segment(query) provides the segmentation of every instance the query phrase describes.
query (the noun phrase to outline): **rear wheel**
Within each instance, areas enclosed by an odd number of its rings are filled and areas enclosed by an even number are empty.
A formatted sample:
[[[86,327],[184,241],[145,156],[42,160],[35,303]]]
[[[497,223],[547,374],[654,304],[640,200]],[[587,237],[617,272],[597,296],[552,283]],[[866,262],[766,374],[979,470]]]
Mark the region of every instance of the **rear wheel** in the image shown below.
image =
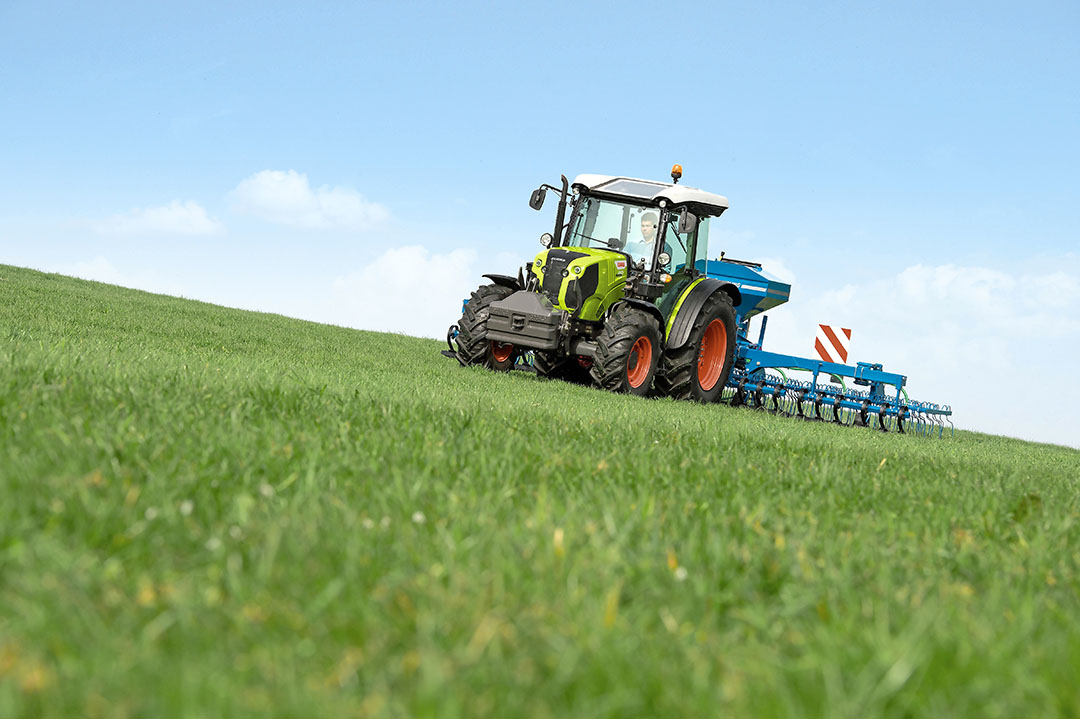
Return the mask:
[[[495,342],[487,338],[487,322],[490,312],[489,308],[493,302],[504,299],[514,292],[512,288],[492,284],[480,286],[471,296],[458,323],[458,334],[456,338],[457,356],[463,365],[481,365],[491,369],[503,371],[511,368],[518,350],[511,344]]]
[[[656,320],[647,312],[622,304],[610,316],[597,342],[597,353],[590,371],[593,380],[605,389],[643,396],[650,392],[657,369],[661,346],[661,339]]]
[[[717,291],[707,299],[694,321],[688,340],[682,347],[666,351],[661,359],[661,366],[657,384],[662,393],[680,399],[688,399],[704,402],[716,402],[727,383],[734,357],[735,341],[735,314],[730,297],[722,291]]]

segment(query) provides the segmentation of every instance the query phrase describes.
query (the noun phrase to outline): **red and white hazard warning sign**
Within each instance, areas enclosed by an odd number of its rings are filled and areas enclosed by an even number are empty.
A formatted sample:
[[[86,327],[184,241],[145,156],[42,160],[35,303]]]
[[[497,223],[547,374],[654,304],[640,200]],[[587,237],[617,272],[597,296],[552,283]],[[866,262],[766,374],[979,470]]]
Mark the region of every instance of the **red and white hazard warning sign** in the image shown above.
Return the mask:
[[[845,328],[841,328],[828,325],[819,324],[815,341],[815,349],[820,358],[825,362],[846,363],[849,353],[852,330]]]

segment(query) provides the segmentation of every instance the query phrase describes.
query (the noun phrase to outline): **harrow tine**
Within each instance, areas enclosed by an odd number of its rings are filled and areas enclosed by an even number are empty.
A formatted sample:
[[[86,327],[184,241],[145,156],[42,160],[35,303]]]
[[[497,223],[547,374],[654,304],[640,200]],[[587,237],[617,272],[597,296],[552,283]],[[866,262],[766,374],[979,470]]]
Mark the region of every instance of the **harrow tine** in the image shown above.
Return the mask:
[[[801,394],[802,390],[796,389],[791,392],[792,396],[788,399],[789,411],[789,416],[801,416]]]
[[[804,400],[807,390],[804,388],[800,388],[796,394],[795,400],[796,415],[804,419],[808,419],[805,412],[805,407]]]
[[[855,415],[853,422],[853,426],[860,426],[864,427],[868,426],[869,412],[868,410],[869,406],[869,400],[863,400],[859,409]]]
[[[782,382],[779,387],[775,389],[772,396],[773,404],[772,412],[775,414],[780,414],[784,409],[784,404],[786,393],[785,385]]]
[[[764,409],[764,396],[763,389],[765,384],[765,380],[759,380],[756,386],[756,390],[754,392],[754,406],[758,409]]]

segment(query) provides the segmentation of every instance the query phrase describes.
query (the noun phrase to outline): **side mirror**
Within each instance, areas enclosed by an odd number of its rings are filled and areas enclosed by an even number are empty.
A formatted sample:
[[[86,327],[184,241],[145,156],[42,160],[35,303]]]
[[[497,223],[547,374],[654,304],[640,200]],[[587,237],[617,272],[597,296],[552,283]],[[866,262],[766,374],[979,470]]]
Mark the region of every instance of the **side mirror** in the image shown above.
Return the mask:
[[[699,218],[688,210],[684,209],[680,215],[678,220],[677,229],[680,234],[685,234],[694,232],[698,226]]]
[[[546,188],[538,188],[532,192],[529,202],[529,206],[533,209],[537,211],[541,209],[544,203],[546,195]]]

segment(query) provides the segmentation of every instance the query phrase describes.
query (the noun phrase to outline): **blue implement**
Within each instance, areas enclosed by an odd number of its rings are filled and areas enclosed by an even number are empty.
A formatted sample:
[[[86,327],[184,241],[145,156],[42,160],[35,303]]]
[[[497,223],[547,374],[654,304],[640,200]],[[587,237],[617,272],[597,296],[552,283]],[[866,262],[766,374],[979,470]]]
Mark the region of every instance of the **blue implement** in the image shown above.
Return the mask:
[[[883,370],[882,364],[862,362],[850,365],[766,351],[763,347],[767,318],[763,316],[757,342],[749,340],[749,322],[752,317],[787,301],[790,296],[790,286],[764,271],[759,263],[724,259],[697,263],[709,276],[734,285],[739,294],[736,310],[737,342],[733,368],[722,398],[735,406],[748,406],[804,419],[875,428],[879,430],[942,436],[946,422],[953,433],[951,406],[909,400],[905,388],[907,376]],[[792,371],[809,375],[802,379],[788,377]],[[848,388],[844,378],[865,389]]]

